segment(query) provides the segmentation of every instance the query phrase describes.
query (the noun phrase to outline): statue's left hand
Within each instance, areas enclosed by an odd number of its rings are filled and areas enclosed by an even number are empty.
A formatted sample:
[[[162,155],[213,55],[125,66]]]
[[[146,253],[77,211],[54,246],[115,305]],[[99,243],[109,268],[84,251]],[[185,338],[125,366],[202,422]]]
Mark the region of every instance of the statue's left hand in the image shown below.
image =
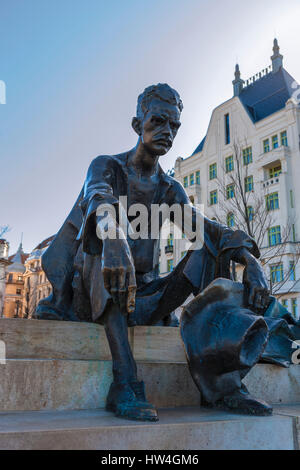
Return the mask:
[[[248,303],[249,307],[257,311],[257,313],[262,314],[267,307],[269,302],[269,292],[267,282],[262,268],[256,260],[253,259],[249,262],[248,262],[244,269],[243,282],[247,289],[248,293]]]

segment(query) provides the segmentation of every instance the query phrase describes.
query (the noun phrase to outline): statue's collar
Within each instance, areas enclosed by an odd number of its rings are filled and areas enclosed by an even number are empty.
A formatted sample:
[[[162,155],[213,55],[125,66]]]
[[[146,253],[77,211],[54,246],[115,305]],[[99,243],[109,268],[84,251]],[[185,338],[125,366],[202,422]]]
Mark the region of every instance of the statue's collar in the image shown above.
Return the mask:
[[[173,179],[164,172],[160,164],[158,162],[158,175],[160,180],[160,184],[162,183],[168,187],[172,186],[173,184]],[[128,161],[130,153],[131,152],[127,152],[126,154],[125,163],[123,159],[123,165],[124,169],[128,175]]]

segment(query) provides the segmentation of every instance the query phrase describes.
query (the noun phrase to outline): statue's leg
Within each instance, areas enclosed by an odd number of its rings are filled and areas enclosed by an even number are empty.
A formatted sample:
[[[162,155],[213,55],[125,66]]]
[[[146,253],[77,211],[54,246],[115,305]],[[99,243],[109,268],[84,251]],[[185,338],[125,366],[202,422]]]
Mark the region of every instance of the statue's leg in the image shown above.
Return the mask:
[[[243,285],[224,279],[216,279],[207,288],[186,306],[182,315],[181,328],[181,335],[184,342],[191,374],[201,393],[203,405],[213,407],[237,411],[241,413],[261,415],[268,415],[272,413],[272,407],[266,403],[251,396],[241,380],[258,361],[264,349],[268,336],[268,328],[263,318],[255,315],[243,305],[244,291]]]
[[[185,302],[193,292],[193,287],[189,280],[184,276],[183,272],[184,264],[179,264],[170,275],[159,279],[150,283],[143,289],[138,290],[136,301],[136,309],[134,313],[129,316],[129,326],[142,325],[158,325],[162,324],[168,326],[166,320],[172,312],[173,312]]]
[[[101,258],[85,255],[83,270],[84,287],[89,297],[93,321],[104,325],[111,353],[113,364],[113,381],[111,385],[107,399],[107,409],[114,412],[117,416],[130,419],[146,421],[157,421],[157,413],[153,405],[147,402],[145,395],[144,386],[143,382],[139,382],[137,378],[137,367],[130,346],[128,339],[128,333],[127,318],[121,312],[116,304],[114,304],[111,297],[104,286],[103,276],[101,268]]]
[[[105,315],[105,321],[104,325],[113,361],[113,371],[114,381],[117,383],[128,383],[137,381],[137,368],[130,346],[128,339],[128,334],[127,319],[120,311],[116,304],[111,304],[110,307]]]
[[[157,413],[154,407],[146,400],[144,383],[137,380],[137,368],[128,339],[128,334],[127,319],[120,311],[117,305],[111,303],[104,315],[104,324],[113,362],[113,383],[111,384],[106,404],[106,409],[115,412],[116,416],[135,420],[148,421],[158,421]]]

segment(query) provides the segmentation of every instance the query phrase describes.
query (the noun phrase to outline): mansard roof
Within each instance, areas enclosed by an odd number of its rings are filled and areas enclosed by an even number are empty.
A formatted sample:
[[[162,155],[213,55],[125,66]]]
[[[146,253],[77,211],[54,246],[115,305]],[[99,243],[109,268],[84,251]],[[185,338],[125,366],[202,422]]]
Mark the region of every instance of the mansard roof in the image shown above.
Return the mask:
[[[280,70],[276,72],[271,72],[244,88],[240,93],[239,98],[254,124],[265,118],[284,108],[288,99],[291,98],[295,90],[292,85],[295,81],[293,77],[283,68],[280,68]]]
[[[287,101],[295,92],[298,85],[294,78],[282,67],[276,72],[271,71],[249,85],[243,88],[238,97],[253,123],[256,123],[283,109]],[[206,135],[195,150],[192,155],[202,152],[206,138]],[[296,84],[296,87],[292,88],[292,84]]]

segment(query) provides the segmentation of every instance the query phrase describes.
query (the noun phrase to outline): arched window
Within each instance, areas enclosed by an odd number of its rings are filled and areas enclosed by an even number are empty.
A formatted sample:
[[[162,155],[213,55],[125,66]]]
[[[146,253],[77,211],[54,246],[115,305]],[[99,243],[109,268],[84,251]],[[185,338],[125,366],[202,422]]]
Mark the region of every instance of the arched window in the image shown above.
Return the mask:
[[[231,211],[229,214],[228,212],[227,219],[227,223],[228,227],[234,227],[235,224],[234,215]]]

